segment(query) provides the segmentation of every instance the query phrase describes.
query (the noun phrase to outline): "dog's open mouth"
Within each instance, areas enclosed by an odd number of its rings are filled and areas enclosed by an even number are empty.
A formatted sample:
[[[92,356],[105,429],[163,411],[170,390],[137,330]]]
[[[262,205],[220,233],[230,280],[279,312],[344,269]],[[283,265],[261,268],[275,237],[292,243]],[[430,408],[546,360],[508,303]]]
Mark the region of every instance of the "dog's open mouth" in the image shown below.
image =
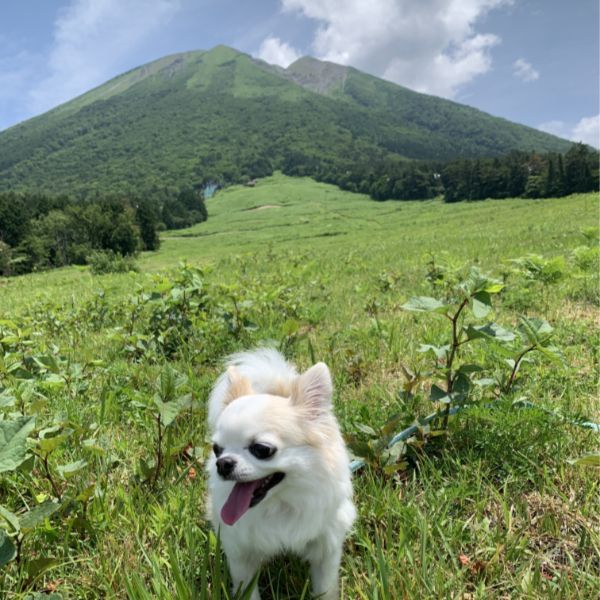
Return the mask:
[[[257,505],[265,498],[269,490],[281,482],[284,478],[285,474],[281,472],[277,472],[264,478],[247,482],[236,482],[229,496],[221,510],[221,517],[224,523],[228,525],[232,525],[244,515],[248,509]]]

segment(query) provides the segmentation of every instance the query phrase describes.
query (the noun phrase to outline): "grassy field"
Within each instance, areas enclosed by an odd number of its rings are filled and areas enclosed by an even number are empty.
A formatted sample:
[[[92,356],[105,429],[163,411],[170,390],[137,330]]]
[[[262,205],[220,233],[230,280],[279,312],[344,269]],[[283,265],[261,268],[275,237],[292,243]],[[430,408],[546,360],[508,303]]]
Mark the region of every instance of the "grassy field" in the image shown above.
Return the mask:
[[[65,598],[227,598],[227,570],[204,515],[205,400],[226,353],[266,342],[276,345],[303,369],[318,359],[329,363],[336,384],[335,410],[355,449],[370,447],[369,464],[354,476],[359,517],[344,554],[341,578],[345,598],[593,598],[599,588],[598,469],[568,461],[598,450],[598,434],[573,422],[598,420],[598,273],[597,236],[589,228],[598,222],[597,194],[539,201],[517,199],[445,205],[438,201],[378,203],[324,184],[276,175],[251,188],[233,187],[208,200],[209,221],[188,230],[164,233],[160,251],[139,257],[140,272],[95,276],[81,267],[0,280],[0,411],[5,423],[19,419],[28,441],[14,447],[31,457],[14,470],[0,452],[0,557],[0,597],[21,598],[60,593]],[[429,355],[419,351],[421,344],[444,344],[449,334],[448,321],[439,315],[403,311],[401,307],[412,296],[452,297],[452,283],[474,265],[506,284],[486,318],[514,330],[521,315],[546,318],[554,328],[553,344],[561,351],[562,361],[537,351],[529,354],[509,392],[479,387],[468,398],[469,407],[450,420],[447,434],[432,437],[424,429],[411,441],[406,464],[388,468],[374,435],[393,417],[396,432],[439,407],[429,399],[430,386],[440,380]],[[293,559],[280,559],[263,571],[260,582],[264,598],[304,598],[307,569]],[[498,346],[476,343],[461,350],[460,360],[484,365],[483,376],[495,376],[506,357]],[[542,256],[536,273],[510,261],[533,253]],[[418,374],[408,395],[406,372]],[[532,408],[516,408],[523,399],[536,405]]]

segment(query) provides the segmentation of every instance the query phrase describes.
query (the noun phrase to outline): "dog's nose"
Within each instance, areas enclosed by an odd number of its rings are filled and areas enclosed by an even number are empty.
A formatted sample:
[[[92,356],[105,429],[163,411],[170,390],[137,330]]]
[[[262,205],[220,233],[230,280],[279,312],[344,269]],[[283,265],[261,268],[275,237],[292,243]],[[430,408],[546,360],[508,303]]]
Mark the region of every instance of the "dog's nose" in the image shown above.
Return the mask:
[[[216,463],[217,467],[218,474],[222,477],[226,477],[230,475],[234,469],[236,464],[235,460],[229,457],[223,457],[218,459]]]

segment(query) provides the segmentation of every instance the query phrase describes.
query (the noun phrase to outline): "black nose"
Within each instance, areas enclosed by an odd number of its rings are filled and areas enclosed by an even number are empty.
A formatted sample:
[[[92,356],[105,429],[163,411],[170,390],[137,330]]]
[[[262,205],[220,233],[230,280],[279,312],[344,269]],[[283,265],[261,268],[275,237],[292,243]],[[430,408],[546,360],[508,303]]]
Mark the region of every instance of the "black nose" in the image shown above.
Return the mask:
[[[229,457],[223,457],[218,459],[216,463],[217,467],[218,474],[222,477],[226,477],[230,475],[234,469],[236,464],[235,460]]]

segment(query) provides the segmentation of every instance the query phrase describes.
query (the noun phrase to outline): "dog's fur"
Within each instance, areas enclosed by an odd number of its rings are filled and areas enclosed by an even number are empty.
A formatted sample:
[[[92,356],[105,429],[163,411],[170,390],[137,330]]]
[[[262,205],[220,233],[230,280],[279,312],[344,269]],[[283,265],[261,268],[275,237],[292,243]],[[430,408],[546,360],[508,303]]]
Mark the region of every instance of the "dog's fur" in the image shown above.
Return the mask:
[[[326,600],[338,599],[338,573],[344,539],[355,518],[348,455],[331,407],[332,385],[329,371],[325,363],[318,363],[301,375],[276,350],[260,349],[230,357],[228,370],[220,376],[210,396],[208,420],[219,463],[214,453],[209,461],[210,519],[220,534],[235,589],[248,585],[262,563],[283,552],[293,552],[310,562],[313,593]],[[247,506],[248,500],[232,500],[234,487],[244,488],[243,482],[255,482],[276,473],[285,475],[256,505]],[[274,448],[273,456],[261,459],[251,454],[257,449]],[[245,483],[245,489],[255,489],[256,483]],[[260,600],[256,587],[250,599]]]

